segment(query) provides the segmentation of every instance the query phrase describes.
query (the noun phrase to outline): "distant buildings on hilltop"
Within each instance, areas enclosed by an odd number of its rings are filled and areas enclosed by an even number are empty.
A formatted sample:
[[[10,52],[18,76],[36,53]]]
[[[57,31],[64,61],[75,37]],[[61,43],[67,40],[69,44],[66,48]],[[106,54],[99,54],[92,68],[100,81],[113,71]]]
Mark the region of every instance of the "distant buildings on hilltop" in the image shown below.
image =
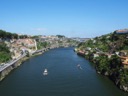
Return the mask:
[[[119,30],[114,31],[118,34],[128,34],[128,29],[121,29]]]

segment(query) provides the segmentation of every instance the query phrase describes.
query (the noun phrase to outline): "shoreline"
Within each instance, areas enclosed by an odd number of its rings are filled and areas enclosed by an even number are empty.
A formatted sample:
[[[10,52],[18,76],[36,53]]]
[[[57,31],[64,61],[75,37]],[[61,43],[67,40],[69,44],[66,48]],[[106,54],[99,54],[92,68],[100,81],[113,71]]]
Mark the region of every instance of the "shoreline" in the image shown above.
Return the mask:
[[[40,55],[49,50],[49,49],[45,50],[38,50],[33,54],[30,56],[26,56],[18,60],[11,65],[6,68],[0,72],[0,82],[6,78],[11,72],[13,70],[20,66],[22,63],[23,65],[23,61],[24,62],[32,57],[34,57]]]
[[[119,89],[123,91],[128,93],[128,86],[123,85],[119,83],[119,79],[117,77],[114,81],[112,78],[109,74],[103,74],[99,71],[98,70],[96,66],[95,67],[96,73],[106,77],[110,79]],[[87,60],[91,63],[95,64],[95,61],[91,60],[87,58],[86,58],[84,54],[77,52],[79,51],[74,50],[75,53],[76,51],[77,55],[81,56]]]
[[[52,49],[58,48],[60,47],[57,47],[53,48],[47,48],[39,50],[37,50],[32,54],[28,56],[27,55],[18,60],[11,65],[6,68],[0,72],[0,82],[6,78],[11,72],[13,70],[18,67],[22,64],[24,63],[22,62],[24,62],[32,57],[33,57],[43,54],[43,53],[48,51]]]

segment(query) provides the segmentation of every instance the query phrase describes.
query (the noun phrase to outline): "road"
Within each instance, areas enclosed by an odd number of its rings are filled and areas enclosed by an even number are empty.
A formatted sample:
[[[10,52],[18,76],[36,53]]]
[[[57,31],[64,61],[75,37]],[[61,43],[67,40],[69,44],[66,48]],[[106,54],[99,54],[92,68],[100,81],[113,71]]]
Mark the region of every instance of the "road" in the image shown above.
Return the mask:
[[[15,60],[13,60],[5,64],[1,65],[0,66],[0,72],[7,68],[8,67],[12,65],[20,59],[24,57],[25,56],[27,55],[25,53],[19,57]]]

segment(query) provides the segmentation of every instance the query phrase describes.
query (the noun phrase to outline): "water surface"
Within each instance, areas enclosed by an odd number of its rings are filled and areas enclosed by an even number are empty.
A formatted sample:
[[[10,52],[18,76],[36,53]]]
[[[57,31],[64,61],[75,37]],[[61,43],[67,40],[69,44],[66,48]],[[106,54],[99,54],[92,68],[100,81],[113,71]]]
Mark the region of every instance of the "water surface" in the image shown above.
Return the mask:
[[[39,56],[33,57],[27,61],[22,64],[21,66],[14,70],[1,82],[0,83],[0,96],[128,96],[128,94],[120,90],[107,78],[97,74],[92,64],[91,64],[86,60],[82,57],[78,56],[73,50],[73,48],[57,48],[59,49],[54,49],[47,52]],[[43,75],[43,72],[46,67],[48,70],[48,75],[46,76]],[[76,64],[80,64],[82,69],[78,68]]]

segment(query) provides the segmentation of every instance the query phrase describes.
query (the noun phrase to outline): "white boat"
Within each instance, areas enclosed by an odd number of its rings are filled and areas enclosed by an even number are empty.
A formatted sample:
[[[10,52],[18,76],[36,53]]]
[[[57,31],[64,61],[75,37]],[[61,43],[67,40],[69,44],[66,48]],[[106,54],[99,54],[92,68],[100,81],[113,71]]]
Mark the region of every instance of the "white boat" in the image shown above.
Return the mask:
[[[80,69],[82,69],[81,65],[79,64],[76,66]]]
[[[43,73],[43,75],[48,75],[48,72],[46,68]]]

